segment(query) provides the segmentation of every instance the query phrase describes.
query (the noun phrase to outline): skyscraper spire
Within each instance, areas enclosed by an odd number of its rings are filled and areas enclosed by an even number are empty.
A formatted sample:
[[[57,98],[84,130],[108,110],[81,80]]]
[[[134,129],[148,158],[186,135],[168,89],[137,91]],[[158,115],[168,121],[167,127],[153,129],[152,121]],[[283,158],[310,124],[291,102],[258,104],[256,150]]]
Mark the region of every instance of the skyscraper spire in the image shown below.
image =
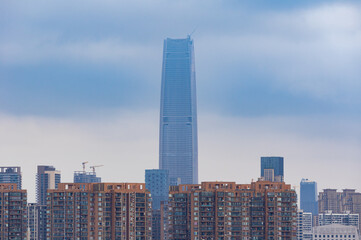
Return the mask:
[[[164,42],[161,96],[160,123],[159,169],[167,169],[169,172],[170,185],[185,184],[198,184],[198,150],[197,127],[196,85],[193,41],[189,36],[184,39],[173,39],[167,38]]]

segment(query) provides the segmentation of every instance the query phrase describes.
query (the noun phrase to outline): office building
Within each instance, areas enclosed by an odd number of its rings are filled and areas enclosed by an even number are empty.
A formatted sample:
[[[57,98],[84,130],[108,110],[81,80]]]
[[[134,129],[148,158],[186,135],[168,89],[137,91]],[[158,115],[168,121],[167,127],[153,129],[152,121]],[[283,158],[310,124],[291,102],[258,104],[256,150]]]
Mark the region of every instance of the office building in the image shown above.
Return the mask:
[[[27,211],[28,231],[28,240],[46,240],[46,206],[44,205],[39,205],[35,203],[29,203],[27,207]]]
[[[75,171],[74,174],[74,183],[100,183],[101,181],[101,177],[97,177],[95,172],[89,172],[79,171]]]
[[[313,217],[312,213],[308,212],[304,212],[304,211],[300,209],[298,210],[297,229],[297,239],[300,240],[313,240],[312,235],[313,221]]]
[[[21,168],[19,167],[0,167],[0,184],[3,183],[16,183],[17,185],[17,189],[21,190],[22,186],[22,181]]]
[[[354,226],[358,228],[359,228],[359,214],[351,214],[350,212],[342,213],[334,213],[331,211],[327,211],[318,215],[318,225],[321,226],[333,224],[339,224],[349,226]]]
[[[346,226],[338,224],[330,224],[332,225],[319,226],[313,227],[313,239],[316,240],[359,240],[360,238],[359,232],[355,226]]]
[[[150,191],[152,200],[152,239],[161,239],[161,219],[162,217],[161,204],[162,200],[164,202],[168,201],[169,189],[169,181],[168,170],[156,169],[145,170],[145,183],[146,189]]]
[[[37,190],[36,192],[36,196],[37,204],[40,205],[46,205],[46,198],[47,190],[50,189],[56,189],[61,180],[61,178],[60,171],[58,171],[52,166],[39,166],[37,167],[36,186]]]
[[[282,157],[261,157],[261,177],[266,181],[284,182],[284,158]]]
[[[343,189],[343,191],[338,193],[336,189],[324,189],[323,192],[320,192],[318,197],[319,207],[319,213],[325,213],[332,210],[332,213],[343,213],[348,212],[352,214],[357,214],[361,217],[361,193],[355,191],[355,189]],[[361,229],[361,221],[359,224],[359,229]]]
[[[164,43],[161,92],[159,152],[159,169],[169,170],[170,185],[185,184],[198,184],[198,149],[197,126],[196,82],[195,75],[194,48],[193,41],[189,36],[184,39],[173,39],[167,38]]]
[[[163,201],[167,201],[168,199],[169,189],[169,185],[168,170],[154,169],[148,169],[150,170],[145,170],[145,179],[146,189],[150,191],[152,198],[152,208],[155,209],[160,209],[160,202]]]
[[[305,212],[310,212],[315,216],[317,216],[318,212],[318,208],[317,193],[318,195],[317,188],[317,184],[315,181],[311,181],[307,179],[302,179],[300,183],[300,209],[301,209]]]
[[[297,229],[297,199],[296,192],[292,190],[290,185],[280,182],[259,181],[248,184],[237,184],[233,182],[203,182],[200,184],[194,184],[174,186],[170,186],[169,203],[169,228],[168,235],[169,239],[178,239],[176,240],[188,239],[296,239]]]
[[[145,188],[145,184],[135,183],[61,183],[56,190],[48,190],[47,219],[47,239],[58,240],[68,239],[91,240],[96,240],[100,239],[107,240],[151,240],[151,209],[150,192]]]
[[[17,184],[13,183],[1,183],[0,186],[0,239],[3,240],[14,239],[25,240],[27,237],[27,191],[23,190],[17,189]]]

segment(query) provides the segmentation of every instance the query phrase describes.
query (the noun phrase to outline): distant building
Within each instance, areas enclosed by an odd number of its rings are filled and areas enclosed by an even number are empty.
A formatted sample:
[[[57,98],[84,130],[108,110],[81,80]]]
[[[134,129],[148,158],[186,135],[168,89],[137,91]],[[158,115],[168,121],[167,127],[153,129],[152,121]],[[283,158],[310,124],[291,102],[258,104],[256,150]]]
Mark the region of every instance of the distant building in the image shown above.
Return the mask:
[[[17,185],[17,189],[21,190],[22,186],[22,179],[21,168],[19,167],[9,167],[3,166],[5,167],[0,167],[0,184],[3,183],[16,183]]]
[[[50,189],[56,189],[58,185],[61,181],[61,176],[60,171],[58,171],[52,166],[39,166],[37,167],[36,186],[37,190],[36,192],[36,196],[37,204],[40,205],[46,205],[46,198],[47,190]]]
[[[17,184],[13,183],[2,183],[0,186],[0,240],[16,239],[20,239],[22,240],[27,238],[27,191],[17,189]]]
[[[188,239],[276,239],[296,239],[297,229],[297,197],[295,191],[291,189],[291,186],[281,182],[258,181],[250,184],[237,184],[233,182],[203,182],[200,184],[194,184],[174,186],[170,186],[169,203],[169,213],[168,217],[169,221],[168,233],[169,239],[185,240]]]
[[[120,240],[136,240],[138,239],[151,240],[151,209],[150,192],[145,188],[145,184],[135,183],[60,183],[58,189],[48,190],[47,219],[47,239],[57,240],[70,239],[83,239],[96,240],[101,239],[105,240],[109,239]]]
[[[146,189],[147,189],[151,192],[152,200],[152,205],[153,209],[160,209],[160,202],[162,201],[166,201],[168,200],[169,188],[169,181],[168,170],[156,169],[148,169],[150,170],[145,170],[145,179]]]
[[[338,224],[330,224],[332,225],[319,226],[313,227],[313,239],[316,240],[359,240],[360,238],[359,232],[355,226],[346,226]]]
[[[261,157],[261,177],[266,181],[284,182],[284,158],[282,157]]]
[[[46,206],[44,205],[39,205],[35,203],[29,203],[27,207],[28,223],[28,236],[29,236],[28,240],[46,240]]]
[[[198,184],[198,148],[197,125],[196,82],[194,52],[194,44],[189,35],[186,39],[174,39],[168,38],[164,40],[161,92],[160,117],[159,154],[159,169],[169,170],[170,185],[185,184]]]
[[[302,179],[300,185],[300,209],[301,209],[305,212],[310,212],[314,215],[312,216],[317,216],[318,212],[318,206],[317,193],[318,195],[317,188],[317,184],[315,181],[311,181],[307,179]]]
[[[324,191],[319,193],[318,201],[319,203],[319,213],[325,213],[332,210],[332,213],[343,213],[348,212],[352,214],[357,214],[361,217],[361,193],[355,191],[355,189],[345,189],[341,192],[339,192],[335,189],[324,189]],[[359,229],[361,229],[361,221],[359,224]]]
[[[354,226],[358,228],[359,228],[359,214],[351,214],[350,212],[344,213],[334,213],[331,211],[327,211],[323,213],[320,213],[318,216],[318,225],[321,226],[333,224],[339,224],[349,226]]]
[[[152,200],[152,207],[153,211],[152,216],[152,239],[161,239],[161,201],[168,201],[169,189],[169,179],[168,170],[156,169],[149,169],[145,171],[145,179],[146,189],[150,191]]]
[[[313,220],[312,213],[308,212],[304,212],[303,210],[298,210],[297,229],[297,239],[300,240],[312,240],[312,234]]]
[[[101,181],[101,177],[97,177],[95,172],[89,172],[79,171],[75,171],[74,174],[74,183],[100,183]]]

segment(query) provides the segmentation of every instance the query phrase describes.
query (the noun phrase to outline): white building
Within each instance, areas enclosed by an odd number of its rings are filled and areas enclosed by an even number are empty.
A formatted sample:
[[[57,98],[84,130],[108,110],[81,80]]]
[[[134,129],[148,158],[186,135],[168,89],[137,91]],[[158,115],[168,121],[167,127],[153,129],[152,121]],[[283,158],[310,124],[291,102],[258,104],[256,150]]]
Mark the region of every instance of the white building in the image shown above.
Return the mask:
[[[360,238],[359,232],[356,226],[347,226],[339,224],[332,224],[330,225],[329,225],[313,227],[313,239],[316,240],[359,240]]]
[[[304,212],[304,211],[299,209],[298,211],[297,224],[297,239],[300,240],[312,240],[312,213],[308,212]]]

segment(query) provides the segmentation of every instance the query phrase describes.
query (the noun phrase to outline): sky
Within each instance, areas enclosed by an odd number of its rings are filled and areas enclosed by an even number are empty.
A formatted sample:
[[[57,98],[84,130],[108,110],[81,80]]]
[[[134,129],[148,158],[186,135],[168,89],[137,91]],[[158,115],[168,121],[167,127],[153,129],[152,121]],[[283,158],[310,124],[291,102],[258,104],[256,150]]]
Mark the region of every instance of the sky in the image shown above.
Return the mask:
[[[97,169],[97,173],[105,182],[144,182],[144,169],[158,168],[158,148],[160,93],[163,42],[165,38],[184,38],[190,34],[194,41],[197,85],[199,144],[199,176],[201,181],[233,181],[246,184],[260,177],[260,156],[283,156],[285,160],[285,181],[297,189],[302,177],[317,181],[319,190],[326,188],[361,190],[361,67],[361,5],[356,1],[285,1],[247,0],[243,1],[197,0],[146,0],[142,1],[104,0],[55,1],[35,0],[30,2],[20,1],[1,1],[0,6],[0,166],[22,166],[23,186],[29,192],[29,202],[35,201],[35,182],[36,166],[43,164],[52,165],[62,172],[62,182],[72,182],[73,172],[82,169],[81,162],[89,161],[89,165],[105,165]]]

